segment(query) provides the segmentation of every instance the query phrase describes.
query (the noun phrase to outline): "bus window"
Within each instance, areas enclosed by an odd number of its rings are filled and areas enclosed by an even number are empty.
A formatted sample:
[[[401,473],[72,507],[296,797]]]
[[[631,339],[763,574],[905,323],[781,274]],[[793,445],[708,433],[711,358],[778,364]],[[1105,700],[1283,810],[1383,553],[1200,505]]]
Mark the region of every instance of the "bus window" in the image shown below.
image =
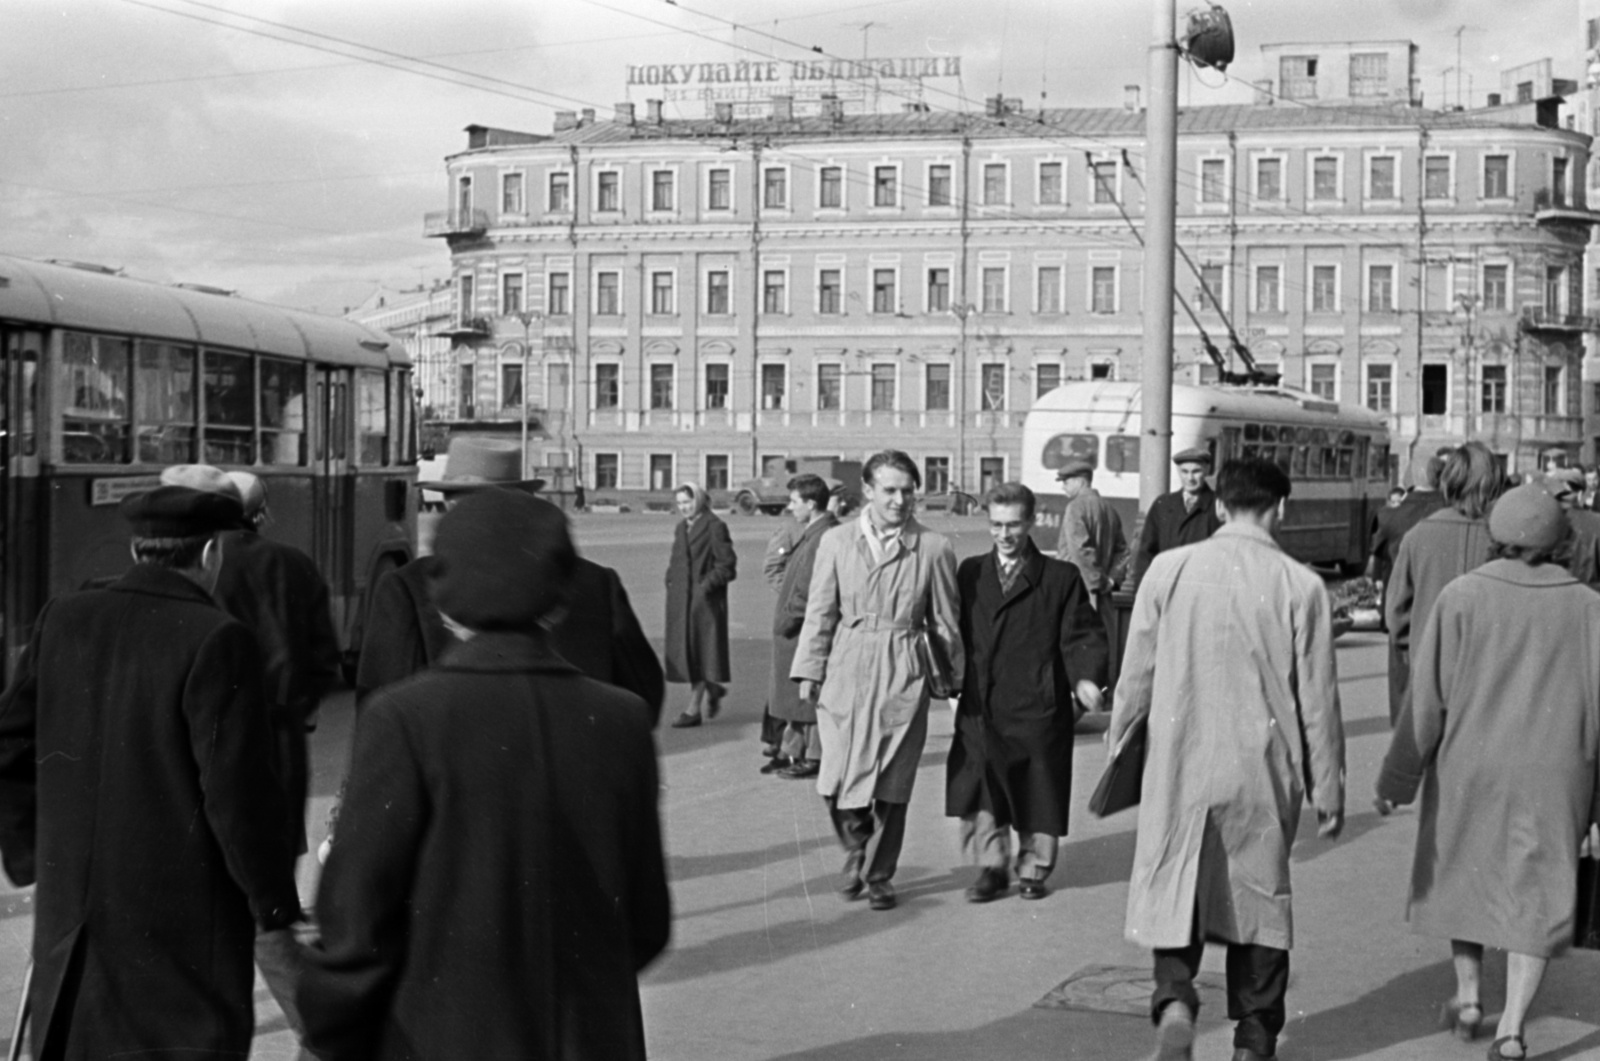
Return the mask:
[[[1046,468],[1055,471],[1071,460],[1084,460],[1098,467],[1098,453],[1099,443],[1098,436],[1091,434],[1063,434],[1052,437],[1043,449],[1042,462]]]
[[[254,387],[253,366],[249,355],[207,350],[204,355],[204,402],[205,416],[204,439],[204,462],[212,465],[235,464],[249,465],[255,463],[254,428]]]
[[[5,416],[15,415],[15,422],[7,422],[3,426],[8,433],[14,431],[15,437],[8,435],[7,440],[10,446],[6,456],[35,456],[37,444],[36,423],[38,403],[38,371],[43,344],[40,332],[12,332],[7,338],[7,361],[17,365],[18,376],[13,376],[9,367],[0,383],[0,403],[5,404]],[[5,388],[18,387],[18,399],[13,405]]]
[[[260,384],[261,462],[266,465],[283,466],[299,466],[305,462],[306,414],[306,366],[302,363],[262,357],[260,361]]]
[[[193,348],[152,341],[139,341],[137,349],[135,387],[135,400],[139,462],[169,465],[193,462],[197,435],[197,409],[195,396],[196,353]]]
[[[1106,443],[1106,456],[1105,467],[1108,472],[1137,474],[1140,469],[1140,438],[1136,436],[1118,436],[1107,436]]]
[[[411,464],[415,462],[410,372],[399,370],[391,373],[392,386],[390,404],[391,464]]]
[[[1350,479],[1354,473],[1354,449],[1350,446],[1341,446],[1338,452],[1338,466],[1337,475],[1341,478]]]
[[[60,395],[63,408],[63,459],[70,463],[127,463],[129,459],[128,387],[130,342],[124,339],[70,332],[64,334]]]
[[[387,377],[382,371],[362,370],[357,373],[357,464],[368,467],[382,466],[387,463],[388,447]]]

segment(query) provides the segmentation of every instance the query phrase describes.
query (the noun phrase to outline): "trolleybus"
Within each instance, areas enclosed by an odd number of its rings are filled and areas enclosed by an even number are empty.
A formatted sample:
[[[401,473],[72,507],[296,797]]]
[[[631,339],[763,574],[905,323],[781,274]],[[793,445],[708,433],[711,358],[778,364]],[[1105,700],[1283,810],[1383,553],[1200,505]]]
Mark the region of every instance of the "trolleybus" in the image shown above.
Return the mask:
[[[382,572],[409,559],[415,538],[415,459],[413,405],[408,358],[387,336],[348,321],[246,300],[216,289],[140,281],[94,266],[0,256],[0,626],[6,673],[30,637],[33,620],[49,597],[128,567],[128,531],[116,508],[123,496],[155,485],[163,466],[194,461],[258,474],[267,486],[273,538],[295,545],[313,557],[328,583],[336,626],[347,650],[356,648],[365,591]]]

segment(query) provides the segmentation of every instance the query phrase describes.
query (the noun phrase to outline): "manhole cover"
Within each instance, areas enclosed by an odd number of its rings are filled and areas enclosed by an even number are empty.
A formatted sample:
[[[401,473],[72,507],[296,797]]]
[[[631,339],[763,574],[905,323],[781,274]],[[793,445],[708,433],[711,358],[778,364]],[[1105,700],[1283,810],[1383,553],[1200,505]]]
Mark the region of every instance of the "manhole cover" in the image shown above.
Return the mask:
[[[1154,982],[1149,968],[1094,965],[1079,970],[1036,1002],[1036,1008],[1064,1008],[1116,1013],[1148,1018]],[[1200,973],[1194,982],[1204,1011],[1226,1012],[1225,977],[1216,973]]]

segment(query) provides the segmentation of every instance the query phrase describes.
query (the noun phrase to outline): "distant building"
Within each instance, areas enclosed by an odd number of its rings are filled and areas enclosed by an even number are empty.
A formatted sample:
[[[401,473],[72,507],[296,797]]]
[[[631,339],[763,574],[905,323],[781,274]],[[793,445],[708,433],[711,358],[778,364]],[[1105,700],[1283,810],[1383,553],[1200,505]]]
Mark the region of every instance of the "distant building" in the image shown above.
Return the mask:
[[[457,396],[455,362],[449,332],[455,318],[454,291],[449,283],[410,291],[377,290],[361,305],[345,314],[347,318],[389,334],[397,340],[411,357],[413,366],[412,378],[419,400],[419,418],[429,420],[447,417],[455,407]]]
[[[1139,108],[1031,110],[997,96],[979,113],[943,113],[912,103],[903,113],[854,115],[828,103],[809,117],[778,96],[765,117],[664,118],[660,104],[619,104],[610,119],[562,111],[549,136],[469,126],[467,150],[448,158],[449,206],[425,218],[425,232],[448,242],[455,278],[449,354],[460,406],[515,416],[524,390],[544,429],[542,463],[570,461],[593,491],[663,490],[691,477],[719,490],[790,458],[861,455],[894,444],[924,464],[929,489],[980,490],[1021,473],[1021,421],[1036,398],[1069,378],[1136,378],[1139,371],[1143,120]],[[1518,469],[1552,446],[1577,455],[1584,439],[1579,371],[1588,331],[1582,264],[1592,219],[1587,203],[1590,133],[1562,127],[1559,98],[1448,112],[1418,107],[1414,46],[1405,41],[1263,47],[1275,79],[1260,87],[1257,105],[1185,107],[1180,116],[1178,240],[1197,270],[1178,262],[1178,291],[1216,343],[1227,346],[1222,308],[1255,358],[1293,385],[1389,414],[1402,478],[1408,449],[1481,438]],[[1216,378],[1193,322],[1177,310],[1178,379]]]

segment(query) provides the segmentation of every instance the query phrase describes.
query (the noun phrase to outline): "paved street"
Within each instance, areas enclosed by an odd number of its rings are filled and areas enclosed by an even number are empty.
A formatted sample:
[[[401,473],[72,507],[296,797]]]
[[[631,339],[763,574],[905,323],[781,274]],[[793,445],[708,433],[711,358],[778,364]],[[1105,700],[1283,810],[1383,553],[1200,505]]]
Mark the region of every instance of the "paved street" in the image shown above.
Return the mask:
[[[943,817],[943,777],[951,730],[949,711],[936,710],[910,815],[896,910],[881,913],[839,900],[831,886],[841,858],[813,785],[758,776],[757,729],[766,678],[771,595],[759,577],[762,546],[774,519],[729,517],[742,567],[730,599],[736,671],[723,717],[697,730],[662,729],[663,813],[676,913],[672,946],[643,979],[650,1054],[661,1061],[792,1059],[1132,1059],[1149,1055],[1149,1022],[1122,1014],[1034,1006],[1057,985],[1087,966],[1145,967],[1148,955],[1122,941],[1122,915],[1134,838],[1132,813],[1097,822],[1083,808],[1105,755],[1095,734],[1079,736],[1073,824],[1046,900],[967,905],[961,894],[974,872],[961,864],[953,823]],[[1369,794],[1388,739],[1382,637],[1353,633],[1340,641],[1339,661],[1349,752],[1349,821],[1342,841],[1320,842],[1308,811],[1294,857],[1297,927],[1288,1025],[1279,1052],[1285,1061],[1480,1058],[1485,1044],[1466,1046],[1433,1029],[1438,1004],[1454,989],[1446,944],[1410,936],[1402,917],[1415,825],[1414,813],[1382,821],[1370,808]],[[649,634],[660,638],[664,600],[662,580],[673,521],[665,516],[577,517],[579,544],[590,557],[619,569]],[[1581,952],[1554,964],[1527,1034],[1535,1056],[1551,1059],[1600,1057],[1600,954]],[[313,835],[319,841],[350,736],[350,695],[331,696],[315,739]],[[0,1008],[14,1013],[31,927],[27,892],[0,892]],[[282,1019],[258,983],[261,1023],[255,1057],[291,1059],[295,1049]],[[1218,1006],[1203,1013],[1197,1056],[1205,1061],[1230,1057],[1231,1033]],[[986,547],[982,519],[932,515],[931,526],[954,533],[962,556]],[[1504,956],[1493,956],[1486,967],[1485,999],[1492,1021],[1503,991]],[[307,899],[314,893],[314,865],[307,859],[300,878]],[[664,717],[675,716],[687,699],[675,686]],[[1218,954],[1204,968],[1221,973]]]

